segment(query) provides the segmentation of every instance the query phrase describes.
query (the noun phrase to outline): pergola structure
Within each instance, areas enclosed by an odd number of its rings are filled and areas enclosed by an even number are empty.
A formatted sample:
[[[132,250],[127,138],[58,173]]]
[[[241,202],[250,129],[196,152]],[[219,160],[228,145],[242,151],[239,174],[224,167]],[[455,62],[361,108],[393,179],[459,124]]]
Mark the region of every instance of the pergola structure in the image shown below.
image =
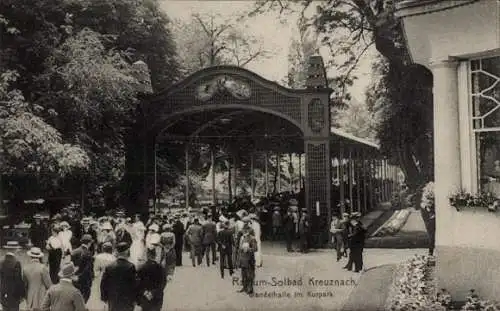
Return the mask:
[[[353,182],[363,179],[368,168],[380,171],[378,176],[393,177],[397,174],[393,166],[390,170],[386,160],[382,159],[377,145],[330,127],[330,95],[332,91],[328,86],[323,61],[320,56],[312,56],[309,61],[308,77],[305,89],[290,89],[263,78],[245,69],[232,66],[219,66],[203,69],[165,90],[145,98],[142,106],[143,120],[141,134],[137,138],[141,143],[144,184],[143,199],[155,192],[156,168],[156,151],[159,145],[166,141],[183,142],[186,146],[186,159],[189,148],[194,142],[213,146],[223,145],[235,153],[246,154],[250,159],[251,173],[253,177],[253,155],[260,153],[268,154],[296,154],[305,159],[304,187],[305,191],[305,207],[311,216],[314,230],[313,234],[320,235],[327,232],[326,228],[333,212],[331,190],[334,177],[348,180],[348,189],[342,189],[339,202],[343,202],[345,198],[351,198],[352,209],[363,212],[376,201],[388,200],[390,193],[389,187],[378,187],[378,197],[358,196],[353,203]],[[189,176],[189,164],[186,160],[186,177]],[[366,180],[364,187],[376,187]],[[340,188],[346,188],[341,181]],[[186,191],[189,197],[189,186]]]

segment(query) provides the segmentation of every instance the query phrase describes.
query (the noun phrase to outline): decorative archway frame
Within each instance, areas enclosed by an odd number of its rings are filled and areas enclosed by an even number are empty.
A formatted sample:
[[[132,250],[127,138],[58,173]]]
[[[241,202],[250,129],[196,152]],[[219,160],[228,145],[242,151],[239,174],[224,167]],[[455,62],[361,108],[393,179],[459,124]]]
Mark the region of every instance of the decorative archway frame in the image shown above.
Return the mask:
[[[274,115],[289,122],[302,131],[306,158],[305,195],[306,207],[313,220],[313,234],[322,235],[327,231],[328,222],[331,217],[331,205],[330,116],[329,97],[332,91],[325,82],[318,87],[303,89],[292,89],[282,86],[275,82],[267,80],[256,74],[243,68],[232,66],[218,66],[204,69],[193,74],[182,81],[162,91],[145,98],[142,107],[144,115],[144,127],[145,141],[154,144],[154,138],[167,128],[170,120],[174,120],[180,116],[192,113],[221,109],[231,109],[252,110]],[[316,82],[322,78],[316,75],[309,77]],[[144,146],[145,150],[151,150],[151,147]],[[151,171],[146,166],[143,171]],[[143,161],[149,164],[153,161]]]

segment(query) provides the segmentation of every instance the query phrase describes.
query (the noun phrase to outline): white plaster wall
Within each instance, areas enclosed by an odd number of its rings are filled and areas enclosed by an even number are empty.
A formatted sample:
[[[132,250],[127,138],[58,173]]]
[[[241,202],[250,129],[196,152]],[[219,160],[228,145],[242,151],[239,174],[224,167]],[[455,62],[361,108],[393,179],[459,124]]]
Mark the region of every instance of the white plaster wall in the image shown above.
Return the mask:
[[[404,24],[407,36],[407,42],[410,48],[413,59],[416,63],[428,65],[431,60],[436,60],[446,59],[450,56],[463,57],[469,55],[483,54],[486,51],[491,51],[500,48],[499,35],[499,2],[491,0],[484,0],[467,5],[429,14],[404,17]]]
[[[486,211],[486,208],[479,208],[475,211],[469,210],[456,211],[453,207],[443,206],[442,209],[450,209],[446,214],[450,217],[442,217],[436,218],[437,223],[437,227],[443,228],[442,234],[439,238],[439,245],[467,247],[484,248],[500,250],[500,212],[493,213]]]

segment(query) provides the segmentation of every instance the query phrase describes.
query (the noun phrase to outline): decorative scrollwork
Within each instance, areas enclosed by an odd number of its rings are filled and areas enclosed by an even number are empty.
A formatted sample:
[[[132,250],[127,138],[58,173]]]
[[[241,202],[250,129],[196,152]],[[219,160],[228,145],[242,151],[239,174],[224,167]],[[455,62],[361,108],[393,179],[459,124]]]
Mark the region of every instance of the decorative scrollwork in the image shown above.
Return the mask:
[[[314,132],[318,133],[322,131],[325,125],[324,106],[324,105],[321,100],[316,98],[311,101],[308,106],[308,120],[309,126],[313,132]]]
[[[212,80],[203,83],[199,85],[196,89],[195,96],[197,100],[204,101],[208,101],[216,95],[221,93],[226,92],[230,94],[237,99],[243,100],[245,99],[249,99],[251,95],[251,89],[249,85],[243,81],[237,80],[229,76],[225,75],[217,77]]]

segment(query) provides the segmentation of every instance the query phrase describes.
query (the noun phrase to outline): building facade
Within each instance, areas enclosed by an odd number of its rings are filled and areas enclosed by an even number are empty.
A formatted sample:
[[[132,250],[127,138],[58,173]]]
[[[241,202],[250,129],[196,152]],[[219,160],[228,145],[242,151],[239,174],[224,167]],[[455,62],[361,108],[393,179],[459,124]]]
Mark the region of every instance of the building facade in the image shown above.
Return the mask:
[[[436,197],[436,249],[439,286],[450,290],[455,299],[462,300],[470,289],[475,289],[480,296],[491,299],[500,298],[500,212],[492,213],[485,208],[476,208],[458,211],[450,205],[449,196],[461,190],[472,193],[489,192],[500,198],[500,0],[411,0],[398,3],[396,13],[403,23],[407,44],[413,61],[426,67],[433,72],[435,185]]]

